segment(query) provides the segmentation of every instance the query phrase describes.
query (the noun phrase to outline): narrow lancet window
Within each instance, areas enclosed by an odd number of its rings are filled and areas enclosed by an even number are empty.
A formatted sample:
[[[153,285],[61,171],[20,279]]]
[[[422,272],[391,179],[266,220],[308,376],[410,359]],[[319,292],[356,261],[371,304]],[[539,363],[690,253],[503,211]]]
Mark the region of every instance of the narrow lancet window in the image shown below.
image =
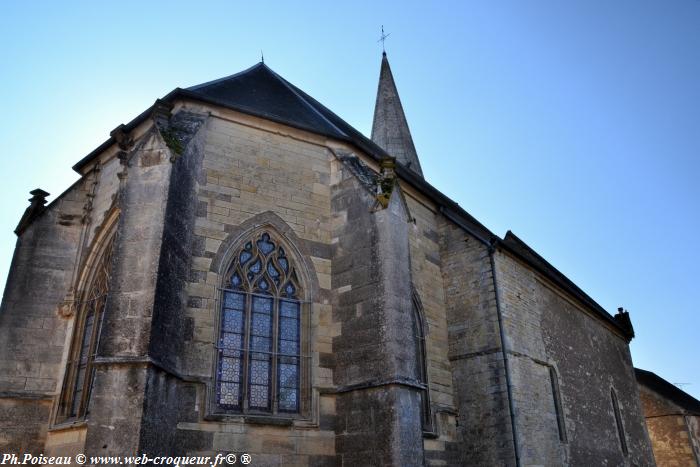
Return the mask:
[[[553,399],[560,441],[565,443],[567,440],[565,423],[559,387],[557,374],[553,367],[549,367],[550,380]]]
[[[222,294],[222,308],[218,347],[216,391],[216,404],[221,411],[230,412],[278,414],[296,414],[301,412],[301,287],[296,271],[285,250],[268,232],[262,232],[259,236],[247,242],[236,253],[227,273]]]
[[[628,451],[625,433],[619,406],[618,400],[614,389],[611,389],[611,397],[614,415],[619,438],[622,452],[626,456],[628,455]]]
[[[423,427],[423,431],[428,432],[432,432],[432,418],[429,395],[426,351],[425,338],[425,322],[423,316],[422,307],[420,301],[416,292],[414,290],[412,298],[412,321],[415,343],[415,351],[416,373],[419,382],[423,387],[421,394],[421,411]]]

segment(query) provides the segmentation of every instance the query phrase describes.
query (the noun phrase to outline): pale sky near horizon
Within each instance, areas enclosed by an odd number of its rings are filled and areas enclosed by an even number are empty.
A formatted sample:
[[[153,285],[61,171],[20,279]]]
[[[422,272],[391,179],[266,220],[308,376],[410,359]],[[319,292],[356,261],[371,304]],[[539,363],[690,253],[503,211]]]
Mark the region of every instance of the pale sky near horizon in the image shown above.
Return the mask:
[[[78,178],[71,166],[107,139],[112,128],[129,121],[174,88],[194,85],[243,70],[259,61],[263,49],[266,64],[369,136],[381,56],[380,25],[390,34],[385,45],[426,178],[502,238],[509,228],[613,314],[619,305],[629,310],[637,335],[631,346],[635,365],[655,372],[700,399],[700,359],[696,342],[700,325],[697,306],[700,210],[700,1],[602,0],[505,0],[448,2],[220,2],[140,2],[4,2],[0,19],[0,100],[4,107],[0,119],[2,177],[0,215],[0,283],[5,283],[16,238],[12,232],[26,207],[29,191],[39,186],[56,197]]]

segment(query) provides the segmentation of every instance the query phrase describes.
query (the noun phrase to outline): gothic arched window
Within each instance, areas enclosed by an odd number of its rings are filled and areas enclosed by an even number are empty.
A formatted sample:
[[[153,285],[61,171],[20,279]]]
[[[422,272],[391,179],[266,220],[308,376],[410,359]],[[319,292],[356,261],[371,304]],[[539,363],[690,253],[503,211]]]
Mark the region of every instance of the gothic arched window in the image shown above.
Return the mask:
[[[58,411],[59,419],[72,419],[84,417],[87,413],[94,373],[93,365],[98,345],[109,286],[112,253],[115,235],[112,234],[94,267],[90,284],[79,299],[76,309],[76,320],[71,349],[67,364],[63,388]]]
[[[422,306],[419,298],[414,289],[412,296],[412,323],[415,341],[415,350],[416,374],[419,382],[424,388],[421,392],[421,413],[422,417],[423,431],[428,432],[432,432],[433,428],[432,417],[429,394],[425,337],[425,329],[426,325],[423,317]]]
[[[242,413],[293,414],[302,412],[301,376],[302,372],[301,285],[293,264],[284,248],[266,232],[262,232],[244,245],[237,251],[225,277],[222,295],[219,335],[217,346],[216,404],[219,410]]]

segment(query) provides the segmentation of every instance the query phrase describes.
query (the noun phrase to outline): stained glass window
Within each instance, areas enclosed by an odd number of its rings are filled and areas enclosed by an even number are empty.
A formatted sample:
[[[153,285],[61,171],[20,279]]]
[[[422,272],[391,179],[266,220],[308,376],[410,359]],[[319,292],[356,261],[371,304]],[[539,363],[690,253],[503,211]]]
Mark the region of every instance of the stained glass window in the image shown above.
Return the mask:
[[[278,374],[279,388],[279,410],[286,412],[297,412],[299,408],[299,360],[300,322],[299,303],[285,300],[280,300],[278,352],[279,356]]]
[[[218,351],[216,394],[216,405],[225,411],[244,413],[294,414],[301,412],[301,316],[300,287],[295,269],[285,251],[271,233],[263,232],[246,243],[236,254],[227,274],[223,292]]]
[[[107,241],[91,274],[92,278],[76,304],[76,314],[75,329],[73,333],[73,341],[67,365],[62,393],[57,414],[59,421],[84,417],[87,413],[92,386],[94,371],[93,365],[109,289],[110,270],[114,238],[113,233],[111,238]]]

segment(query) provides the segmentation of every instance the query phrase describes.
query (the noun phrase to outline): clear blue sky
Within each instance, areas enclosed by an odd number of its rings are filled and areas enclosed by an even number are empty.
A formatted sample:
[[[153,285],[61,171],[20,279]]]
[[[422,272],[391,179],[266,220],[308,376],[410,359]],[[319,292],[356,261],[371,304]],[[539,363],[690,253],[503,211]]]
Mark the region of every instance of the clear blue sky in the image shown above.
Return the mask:
[[[0,221],[0,282],[4,284],[15,241],[13,230],[27,205],[28,191],[39,186],[56,196],[77,178],[69,167],[105,140],[113,127],[127,122],[173,88],[189,86],[240,71],[259,61],[261,48],[269,66],[369,135],[380,62],[379,28],[383,23],[390,34],[386,48],[427,179],[499,235],[512,230],[611,312],[621,305],[629,309],[638,337],[631,343],[635,365],[655,372],[700,398],[698,283],[700,211],[700,0],[484,1],[477,2],[259,2],[38,2],[4,2],[0,16],[0,131],[2,170]]]

